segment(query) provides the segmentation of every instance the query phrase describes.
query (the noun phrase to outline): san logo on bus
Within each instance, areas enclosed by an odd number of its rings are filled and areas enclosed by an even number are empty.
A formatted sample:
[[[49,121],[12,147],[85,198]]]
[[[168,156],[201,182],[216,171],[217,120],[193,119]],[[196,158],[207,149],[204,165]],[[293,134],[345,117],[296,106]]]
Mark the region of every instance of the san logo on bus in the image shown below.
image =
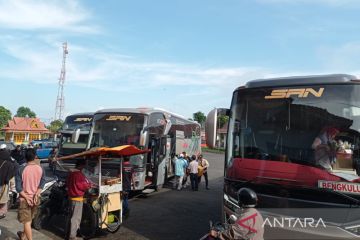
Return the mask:
[[[77,118],[73,121],[76,122],[88,122],[92,121],[92,118],[87,118],[83,117],[85,118]]]
[[[321,97],[324,91],[324,88],[319,88],[319,90],[317,92],[315,89],[311,88],[298,88],[294,89],[278,89],[272,90],[271,95],[265,96],[265,99],[280,99],[289,98],[294,95],[300,98],[305,98],[309,96],[309,94],[313,95],[313,96],[318,98]]]
[[[110,116],[105,120],[108,121],[129,121],[131,120],[131,116],[118,115],[116,116]]]

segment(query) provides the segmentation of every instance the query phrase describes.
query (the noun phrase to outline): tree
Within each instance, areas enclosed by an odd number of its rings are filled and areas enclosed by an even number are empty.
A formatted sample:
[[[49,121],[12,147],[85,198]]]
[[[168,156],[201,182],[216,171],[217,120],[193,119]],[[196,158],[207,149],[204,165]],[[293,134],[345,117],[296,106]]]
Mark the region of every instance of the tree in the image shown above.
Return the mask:
[[[19,107],[15,116],[16,117],[24,117],[35,118],[36,116],[36,115],[31,109],[27,107],[26,107],[23,106]]]
[[[0,129],[4,127],[8,122],[10,119],[11,121],[11,115],[12,117],[11,111],[2,106],[0,106]]]
[[[229,117],[225,115],[218,115],[218,122],[219,128],[221,128],[229,121]]]
[[[59,119],[60,120],[55,120],[51,122],[49,126],[46,127],[52,132],[55,133],[62,127],[63,123],[63,121]]]
[[[199,111],[195,113],[193,113],[193,119],[199,123],[201,124],[205,123],[206,119],[206,117],[203,112]]]

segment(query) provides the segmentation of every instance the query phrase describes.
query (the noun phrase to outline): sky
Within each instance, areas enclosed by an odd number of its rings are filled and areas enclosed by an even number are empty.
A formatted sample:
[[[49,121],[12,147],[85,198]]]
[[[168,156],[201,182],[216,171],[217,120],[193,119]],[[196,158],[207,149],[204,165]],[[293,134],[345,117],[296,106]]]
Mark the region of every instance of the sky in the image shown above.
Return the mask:
[[[43,121],[48,122],[54,119],[57,94],[62,61],[62,42],[67,42],[69,52],[66,59],[65,102],[64,115],[117,107],[153,107],[162,108],[189,118],[194,112],[201,111],[206,114],[215,107],[229,107],[234,89],[254,79],[283,76],[318,74],[346,73],[359,76],[360,34],[360,21],[359,17],[360,1],[352,0],[174,0],[135,1],[131,0],[42,0],[0,0],[0,59],[1,105],[15,113],[19,106],[29,106]]]

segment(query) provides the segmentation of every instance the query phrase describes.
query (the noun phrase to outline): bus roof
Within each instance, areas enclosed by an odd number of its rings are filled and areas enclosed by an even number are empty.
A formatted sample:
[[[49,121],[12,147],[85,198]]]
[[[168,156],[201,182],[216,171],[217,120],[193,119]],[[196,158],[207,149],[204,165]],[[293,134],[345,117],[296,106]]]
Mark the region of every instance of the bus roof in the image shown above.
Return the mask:
[[[355,76],[346,74],[331,74],[329,75],[318,75],[300,76],[284,77],[276,78],[260,79],[254,80],[247,82],[245,86],[236,89],[252,88],[271,87],[276,87],[296,85],[308,85],[331,84],[340,84],[349,83],[353,81],[359,79]]]
[[[158,112],[165,113],[171,116],[179,118],[189,123],[199,124],[197,122],[189,120],[185,117],[168,111],[163,109],[157,108],[113,108],[111,109],[103,109],[96,112],[95,113],[95,114],[114,113],[130,113],[141,114],[150,115],[150,114]]]
[[[85,112],[83,113],[79,113],[71,114],[65,117],[83,116],[93,116],[94,114],[94,112]]]

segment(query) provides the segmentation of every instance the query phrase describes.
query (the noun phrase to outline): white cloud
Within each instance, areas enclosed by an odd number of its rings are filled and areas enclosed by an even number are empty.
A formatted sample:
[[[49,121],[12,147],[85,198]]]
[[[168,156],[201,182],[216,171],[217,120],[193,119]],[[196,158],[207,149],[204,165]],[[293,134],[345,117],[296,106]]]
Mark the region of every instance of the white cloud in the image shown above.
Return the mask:
[[[229,92],[253,79],[301,75],[307,75],[337,73],[356,73],[357,67],[356,60],[360,52],[360,43],[350,43],[335,49],[322,47],[318,50],[318,54],[325,66],[321,71],[313,72],[280,72],[256,66],[238,67],[211,67],[178,63],[154,62],[147,62],[131,56],[126,56],[112,52],[107,52],[97,49],[93,49],[83,46],[73,45],[70,41],[67,65],[66,84],[92,88],[104,91],[129,92],[139,89],[145,89],[154,90],[175,87],[191,89],[202,89],[202,95],[211,95],[211,92]],[[37,39],[31,41],[27,38],[15,38],[11,36],[0,37],[0,45],[5,53],[18,63],[7,66],[0,65],[0,79],[10,79],[23,80],[56,85],[60,74],[62,53],[61,42],[53,38],[48,45]],[[187,96],[195,96],[199,92],[191,91],[186,91]]]
[[[124,56],[120,54],[104,52],[98,49],[90,49],[83,46],[74,45],[68,42],[69,53],[66,64],[67,71],[66,78],[66,83],[69,84],[90,87],[110,91],[131,91],[138,88],[153,88],[179,86],[192,86],[226,88],[240,84],[245,80],[262,77],[270,71],[255,67],[233,68],[211,68],[204,66],[194,66],[185,64],[158,62],[146,62],[130,56]],[[10,36],[0,37],[0,44],[3,52],[17,63],[4,67],[0,65],[0,78],[31,81],[39,83],[48,83],[56,84],[60,74],[62,55],[61,42],[51,41],[51,44],[46,44],[40,40],[33,40],[26,38],[18,38]],[[53,45],[58,45],[56,49]]]
[[[13,0],[9,1],[5,0],[0,0],[0,28],[27,30],[63,30],[75,32],[88,33],[97,32],[98,30],[96,26],[91,26],[85,23],[90,17],[90,13],[81,6],[77,1],[67,0],[53,0],[49,1],[31,0]]]

